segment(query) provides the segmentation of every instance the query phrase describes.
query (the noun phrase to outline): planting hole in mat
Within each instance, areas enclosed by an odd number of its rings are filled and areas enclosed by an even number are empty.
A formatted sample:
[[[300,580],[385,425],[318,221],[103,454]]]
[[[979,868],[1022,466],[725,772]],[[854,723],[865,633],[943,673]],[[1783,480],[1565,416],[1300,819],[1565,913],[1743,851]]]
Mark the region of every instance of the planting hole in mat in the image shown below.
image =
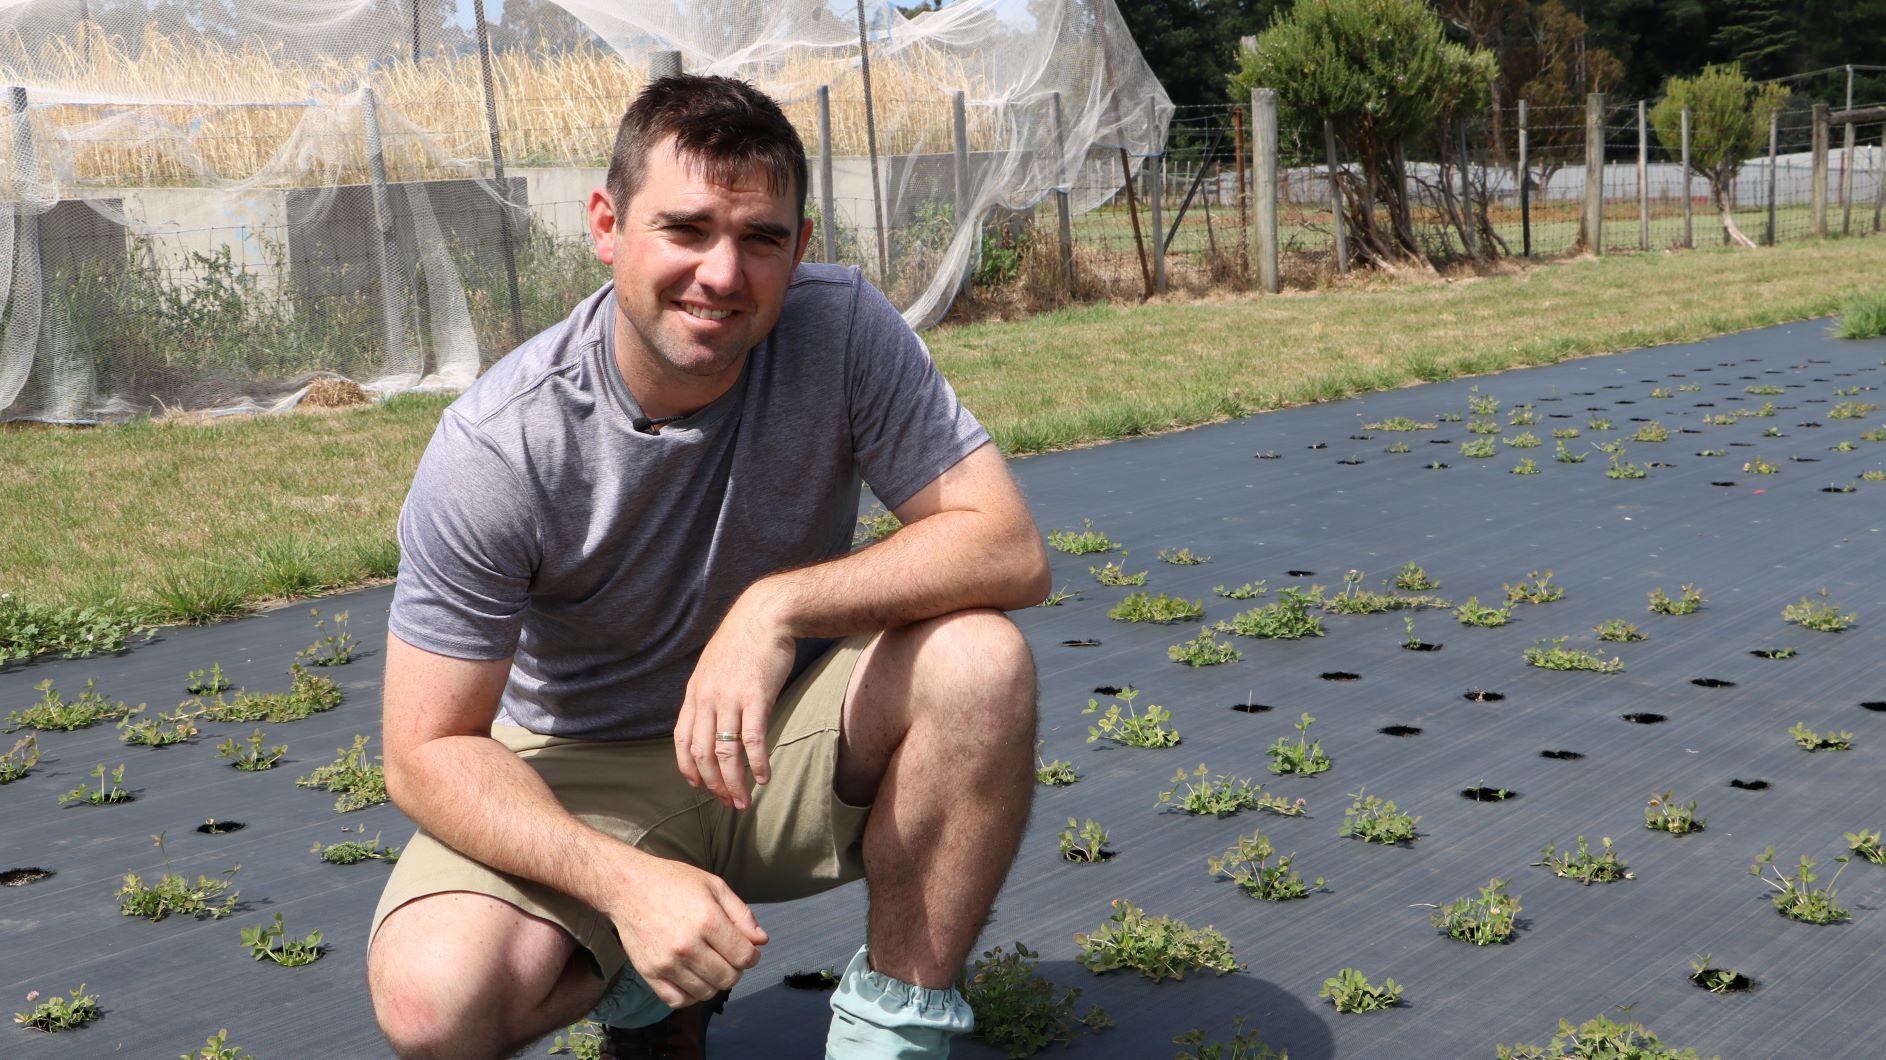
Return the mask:
[[[1793,648],[1756,649],[1748,651],[1751,656],[1773,660],[1780,660],[1794,657],[1797,653]]]
[[[0,873],[0,886],[14,887],[23,886],[43,880],[53,875],[54,871],[36,867],[13,868]]]
[[[1365,461],[1359,458],[1353,458],[1339,459],[1337,462],[1338,464],[1348,466],[1362,465]]]
[[[1749,779],[1735,778],[1729,781],[1729,786],[1742,790],[1753,791],[1760,791],[1765,790],[1770,786],[1769,782],[1759,779]]]
[[[1327,681],[1338,682],[1350,682],[1360,680],[1360,675],[1355,673],[1342,671],[1321,672],[1320,678]]]
[[[1757,985],[1755,981],[1742,973],[1716,968],[1705,968],[1690,975],[1691,981],[1697,986],[1715,993],[1733,993],[1751,990]]]
[[[1718,487],[1734,487],[1738,485],[1735,481],[1712,481],[1710,485]]]
[[[1093,689],[1093,693],[1097,695],[1118,696],[1127,691],[1132,690],[1135,688],[1129,684],[1124,686],[1104,685],[1097,686]]]
[[[209,819],[194,829],[198,833],[214,835],[235,832],[245,827],[245,823],[240,821],[225,821],[213,819]]]
[[[1258,459],[1269,460],[1280,459],[1280,454],[1274,451],[1268,451],[1255,452],[1254,457]]]
[[[1498,802],[1520,798],[1520,792],[1510,789],[1482,785],[1461,790],[1461,794],[1463,798],[1473,801],[1482,802]]]
[[[1864,709],[1876,712],[1886,712],[1886,701],[1864,701],[1859,705]]]
[[[1636,724],[1648,725],[1661,723],[1667,720],[1665,715],[1647,712],[1638,712],[1621,715],[1622,720]]]
[[[1072,640],[1063,640],[1062,646],[1075,648],[1096,647],[1101,646],[1102,642],[1096,639],[1076,639]]]
[[[1089,861],[1083,856],[1073,851],[1063,854],[1064,860],[1079,864],[1092,864],[1109,861],[1117,856],[1115,851],[1102,849],[1093,861]]]
[[[1384,727],[1378,730],[1380,734],[1397,737],[1409,737],[1419,735],[1424,731],[1419,727],[1397,724]]]
[[[1540,752],[1540,757],[1553,760],[1568,761],[1582,760],[1585,756],[1583,753],[1566,750],[1545,750]]]
[[[1371,435],[1361,434],[1363,435],[1352,435],[1348,437],[1352,440],[1362,440],[1360,441],[1372,440],[1373,436]]]
[[[832,971],[826,969],[792,971],[783,977],[783,984],[791,989],[829,992],[834,991],[840,980]]]
[[[1286,572],[1287,576],[1294,577],[1314,577],[1315,571],[1300,569],[1291,569]]]
[[[1267,712],[1273,709],[1271,705],[1253,702],[1248,700],[1240,703],[1235,703],[1230,706],[1230,710],[1248,714],[1253,714]]]
[[[1485,691],[1478,689],[1469,689],[1462,698],[1475,702],[1485,703],[1502,702],[1506,697],[1503,693]]]
[[[1691,680],[1690,684],[1705,688],[1732,688],[1736,686],[1735,682],[1723,679],[1700,677]]]
[[[1418,642],[1410,644],[1405,642],[1402,646],[1405,650],[1409,650],[1423,652],[1430,652],[1442,650],[1444,645],[1440,643]]]
[[[1327,449],[1327,444],[1319,442],[1319,443],[1310,444],[1306,448],[1314,450]]]

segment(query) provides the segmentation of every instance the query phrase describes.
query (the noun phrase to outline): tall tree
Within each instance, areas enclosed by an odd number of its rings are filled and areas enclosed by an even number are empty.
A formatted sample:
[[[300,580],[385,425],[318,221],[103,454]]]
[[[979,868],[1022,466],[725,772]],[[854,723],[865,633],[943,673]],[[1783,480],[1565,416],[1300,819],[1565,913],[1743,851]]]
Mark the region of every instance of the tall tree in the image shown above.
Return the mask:
[[[1797,24],[1787,11],[1788,6],[1780,0],[1718,0],[1710,41],[1711,49],[1719,60],[1737,64],[1751,78],[1766,80],[1792,72],[1790,62],[1800,41]]]
[[[1222,105],[1226,80],[1235,66],[1239,38],[1258,33],[1277,11],[1289,7],[1289,0],[1135,0],[1117,5],[1136,45],[1176,106]]]
[[[1765,142],[1772,114],[1786,101],[1788,89],[1775,83],[1759,84],[1750,80],[1736,64],[1706,66],[1695,78],[1673,77],[1666,86],[1664,96],[1650,112],[1650,119],[1663,143],[1678,143],[1682,110],[1691,110],[1691,168],[1708,182],[1723,225],[1724,241],[1753,248],[1754,243],[1738,229],[1733,220],[1732,183],[1744,160],[1757,153]]]

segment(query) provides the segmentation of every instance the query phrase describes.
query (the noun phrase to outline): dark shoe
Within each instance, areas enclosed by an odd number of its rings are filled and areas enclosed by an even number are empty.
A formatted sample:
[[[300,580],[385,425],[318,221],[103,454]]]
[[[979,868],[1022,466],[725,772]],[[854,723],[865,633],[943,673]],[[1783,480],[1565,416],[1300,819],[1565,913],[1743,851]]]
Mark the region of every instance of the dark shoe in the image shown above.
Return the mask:
[[[722,991],[712,999],[674,1010],[670,1015],[652,1025],[636,1028],[605,1027],[600,1060],[701,1060],[706,1057],[707,1028],[712,1016],[722,1011],[731,991]]]

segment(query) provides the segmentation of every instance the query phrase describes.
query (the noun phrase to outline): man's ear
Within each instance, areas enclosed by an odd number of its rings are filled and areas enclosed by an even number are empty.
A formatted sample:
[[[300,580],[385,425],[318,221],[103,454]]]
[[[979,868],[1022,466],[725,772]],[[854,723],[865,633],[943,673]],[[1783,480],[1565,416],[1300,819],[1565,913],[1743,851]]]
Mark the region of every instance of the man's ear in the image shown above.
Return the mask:
[[[808,248],[813,231],[813,222],[809,219],[802,219],[802,226],[793,263],[795,268],[802,263]]]
[[[588,208],[588,218],[590,233],[596,255],[603,264],[613,266],[615,255],[615,233],[618,221],[613,201],[606,188],[598,188],[591,192]]]

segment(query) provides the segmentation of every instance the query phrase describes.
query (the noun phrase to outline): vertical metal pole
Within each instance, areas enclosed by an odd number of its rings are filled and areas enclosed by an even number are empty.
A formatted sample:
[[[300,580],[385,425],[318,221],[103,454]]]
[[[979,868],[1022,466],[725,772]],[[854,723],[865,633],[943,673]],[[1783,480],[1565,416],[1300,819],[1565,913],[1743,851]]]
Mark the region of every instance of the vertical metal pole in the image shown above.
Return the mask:
[[[28,105],[28,93],[24,86],[14,85],[7,88],[13,125],[14,181],[18,202],[14,207],[18,227],[14,260],[0,264],[15,271],[13,298],[31,298],[34,304],[30,312],[38,322],[34,337],[35,347],[46,329],[47,282],[43,273],[42,240],[39,209],[34,200],[40,198],[34,187],[37,182],[35,145]],[[24,320],[23,306],[13,306],[14,319],[7,330]],[[64,400],[64,395],[57,395],[54,400]]]
[[[1528,105],[1527,100],[1519,99],[1518,104],[1518,161],[1517,172],[1519,201],[1522,218],[1522,255],[1531,257],[1531,240],[1529,206],[1531,182],[1528,159],[1529,142]]]
[[[1253,189],[1254,205],[1252,242],[1256,248],[1259,285],[1265,291],[1272,294],[1280,292],[1278,244],[1277,191],[1278,120],[1276,89],[1259,88],[1253,91]]]
[[[1602,222],[1604,163],[1604,135],[1603,122],[1604,94],[1591,92],[1587,97],[1583,223],[1580,239],[1586,250],[1595,255],[1603,255]]]
[[[485,18],[483,0],[473,0],[476,36],[479,49],[481,75],[495,185],[498,191],[501,252],[506,277],[513,345],[521,344],[525,337],[511,217],[512,205],[506,180],[500,130],[496,108],[487,23]]]
[[[404,323],[404,287],[395,283],[404,279],[404,268],[398,263],[399,249],[393,226],[375,94],[371,87],[364,87],[361,92],[363,129],[370,168],[373,236],[368,241],[370,254],[380,287],[386,358],[389,363],[402,362],[406,359],[407,338]]]
[[[1164,143],[1157,128],[1156,97],[1149,96],[1147,103],[1148,137],[1148,152],[1143,170],[1148,176],[1150,192],[1150,221],[1154,243],[1153,252],[1154,291],[1162,294],[1166,292],[1167,286],[1165,259],[1167,244],[1161,219],[1164,177]]]
[[[1856,123],[1848,120],[1844,125],[1843,151],[1840,190],[1842,210],[1842,236],[1850,235],[1852,224],[1852,201],[1850,180],[1852,172],[1851,160],[1856,148]]]
[[[648,75],[650,82],[664,77],[680,75],[683,71],[681,52],[676,50],[658,50],[649,52]]]
[[[412,12],[411,41],[411,61],[416,66],[420,61],[421,55],[420,32],[420,7],[422,0],[407,0]]]
[[[1874,156],[1875,198],[1873,217],[1873,230],[1876,234],[1881,230],[1882,210],[1886,208],[1886,124],[1881,125],[1881,142]]]
[[[1127,143],[1127,126],[1120,114],[1118,89],[1119,83],[1115,78],[1109,41],[1107,13],[1102,12],[1095,22],[1110,122],[1120,140],[1118,147],[1122,168],[1122,175],[1144,288],[1144,296],[1150,298],[1154,290],[1153,280],[1139,218],[1137,199],[1134,189]]]
[[[822,85],[817,89],[820,187],[820,207],[822,235],[823,260],[828,263],[837,262],[836,237],[835,195],[833,185],[833,153],[831,133],[830,85]]]
[[[1691,112],[1689,107],[1683,107],[1680,112],[1683,237],[1683,246],[1687,249],[1693,249],[1693,208],[1691,192],[1691,132],[1690,128]]]
[[[1058,242],[1061,270],[1071,297],[1074,281],[1070,196],[1066,142],[1060,91],[1055,91],[1051,98],[1057,153],[1057,186],[1055,192],[1058,228]]]
[[[1344,215],[1344,206],[1337,168],[1336,145],[1332,122],[1325,117],[1323,123],[1326,157],[1327,179],[1332,210],[1337,272],[1340,276],[1348,273],[1348,254]]]
[[[1828,164],[1828,143],[1829,107],[1824,103],[1814,103],[1812,111],[1811,171],[1811,213],[1814,236],[1824,238],[1827,234],[1827,205],[1826,184]]]
[[[954,151],[954,215],[957,226],[972,225],[977,226],[978,250],[980,254],[980,217],[970,217],[970,184],[965,92],[956,90],[951,93]],[[959,291],[967,287],[972,274],[973,260],[965,264],[958,286]]]
[[[1777,236],[1776,221],[1776,205],[1778,161],[1779,108],[1776,108],[1771,114],[1769,137],[1768,166],[1766,196],[1767,202],[1766,235],[1765,243],[1769,246],[1776,245]],[[1732,196],[1728,207],[1732,213],[1735,204]]]
[[[860,63],[866,119],[867,140],[880,273],[880,283],[887,288],[890,284],[886,218],[880,182],[869,60],[868,38],[863,0],[856,0],[859,33]]]
[[[1649,221],[1647,161],[1647,102],[1639,99],[1636,110],[1637,131],[1638,137],[1637,170],[1640,240],[1640,251],[1648,251],[1650,246],[1649,237]]]
[[[1457,126],[1458,164],[1460,172],[1460,190],[1462,233],[1466,251],[1470,257],[1478,257],[1478,243],[1471,197],[1471,182],[1468,155],[1466,123],[1463,118]]]

